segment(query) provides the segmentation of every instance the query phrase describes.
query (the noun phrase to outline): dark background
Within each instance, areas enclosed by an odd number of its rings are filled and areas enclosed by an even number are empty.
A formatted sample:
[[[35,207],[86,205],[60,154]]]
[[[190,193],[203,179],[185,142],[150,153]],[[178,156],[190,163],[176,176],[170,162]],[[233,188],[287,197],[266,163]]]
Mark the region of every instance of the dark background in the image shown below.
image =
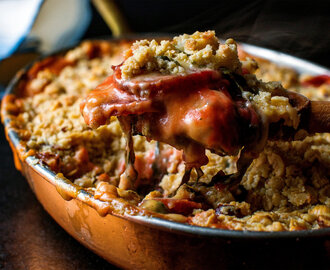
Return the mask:
[[[268,0],[264,1],[260,0],[241,1],[233,0],[204,0],[200,1],[192,0],[141,0],[137,1],[131,0],[116,0],[117,3],[133,32],[143,33],[148,32],[183,33],[192,33],[196,31],[215,30],[220,37],[227,38],[231,37],[237,40],[284,52],[330,67],[330,0]],[[99,15],[94,13],[94,17],[85,37],[111,35],[110,31]]]
[[[201,31],[213,28],[223,38],[232,37],[238,40],[274,49],[307,59],[322,65],[329,67],[330,28],[329,1],[236,1],[232,0],[222,1],[166,1],[162,0],[146,1],[136,1],[122,0],[117,2],[127,20],[133,32],[164,32],[191,33],[197,30]],[[115,268],[83,247],[58,226],[42,208],[29,188],[25,180],[13,165],[11,152],[7,143],[1,126],[0,135],[0,269],[115,269]],[[239,267],[243,269],[273,269],[277,268],[286,269],[328,269],[330,248],[325,242],[320,241],[311,243],[308,247],[298,245],[287,253],[286,261],[276,260],[277,250],[283,250],[285,243],[272,247],[273,254],[265,254],[254,246],[246,252],[250,253],[261,252],[259,261],[254,260],[240,261],[240,254],[235,254],[227,260],[232,260],[232,268]],[[93,20],[84,37],[89,38],[101,36],[111,36],[111,32],[93,7]]]

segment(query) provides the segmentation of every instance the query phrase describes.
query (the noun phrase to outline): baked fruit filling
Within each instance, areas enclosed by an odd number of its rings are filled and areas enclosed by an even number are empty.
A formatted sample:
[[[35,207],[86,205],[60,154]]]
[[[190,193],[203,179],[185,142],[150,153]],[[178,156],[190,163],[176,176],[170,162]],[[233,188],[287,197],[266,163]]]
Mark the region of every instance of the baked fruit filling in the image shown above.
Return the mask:
[[[5,95],[1,108],[7,131],[16,133],[20,139],[19,145],[16,149],[22,161],[29,156],[37,157],[32,160],[46,166],[72,187],[88,195],[106,207],[99,210],[102,215],[109,213],[125,216],[136,215],[153,216],[199,226],[236,230],[271,231],[318,229],[330,226],[330,133],[309,134],[301,128],[305,118],[302,112],[308,101],[301,94],[314,101],[325,102],[330,100],[330,83],[328,75],[316,76],[298,73],[292,69],[248,54],[231,39],[221,43],[212,31],[175,37],[171,40],[156,41],[144,40],[133,42],[125,40],[117,41],[87,41],[63,54],[48,58],[36,63],[20,77],[15,94]]]
[[[135,181],[138,177],[134,168],[134,153],[131,135],[144,135],[147,139],[166,143],[182,151],[186,169],[181,183],[185,183],[189,180],[191,171],[195,169],[199,177],[203,175],[202,166],[208,163],[205,148],[219,155],[239,156],[238,165],[239,175],[243,174],[252,161],[264,147],[268,134],[269,123],[285,121],[285,124],[297,128],[299,121],[298,110],[291,105],[289,97],[284,111],[277,111],[263,100],[261,95],[288,97],[289,93],[278,84],[266,84],[259,81],[244,68],[238,57],[236,44],[231,38],[222,45],[213,31],[197,32],[192,35],[184,35],[160,42],[143,40],[135,43],[126,53],[126,58],[121,65],[113,66],[113,74],[88,95],[81,104],[81,111],[88,126],[95,128],[107,124],[112,116],[117,116],[127,137],[127,170],[121,180],[121,188],[136,189]]]

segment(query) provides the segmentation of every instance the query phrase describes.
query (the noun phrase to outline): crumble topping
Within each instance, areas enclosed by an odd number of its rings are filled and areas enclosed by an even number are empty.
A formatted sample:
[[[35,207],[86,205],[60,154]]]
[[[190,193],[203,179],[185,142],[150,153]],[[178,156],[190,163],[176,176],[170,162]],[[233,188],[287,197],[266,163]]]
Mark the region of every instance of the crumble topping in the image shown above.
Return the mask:
[[[164,74],[175,74],[184,73],[190,70],[199,69],[218,69],[222,67],[226,68],[237,73],[241,73],[241,64],[238,58],[237,51],[237,45],[233,39],[229,39],[223,44],[221,44],[214,31],[198,32],[198,31],[191,35],[186,34],[175,37],[171,40],[163,40],[159,42],[155,40],[143,40],[135,42],[130,50],[126,51],[126,59],[121,67],[122,74],[122,78],[127,79],[142,74],[158,71]]]

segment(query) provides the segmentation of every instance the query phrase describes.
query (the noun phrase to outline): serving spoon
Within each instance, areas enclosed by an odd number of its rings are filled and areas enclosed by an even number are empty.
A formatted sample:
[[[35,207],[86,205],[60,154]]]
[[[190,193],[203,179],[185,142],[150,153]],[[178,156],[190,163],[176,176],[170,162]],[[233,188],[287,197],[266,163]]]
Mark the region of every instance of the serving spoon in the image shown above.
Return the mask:
[[[287,91],[290,102],[298,111],[300,114],[300,125],[296,130],[291,127],[284,126],[283,123],[272,123],[269,127],[268,139],[273,140],[292,140],[297,132],[297,131],[302,129],[306,131],[306,134],[323,133],[330,132],[330,101],[312,101],[301,95],[295,92]],[[120,9],[114,1],[93,0],[93,3],[115,36],[119,36],[127,33],[131,33],[131,30]],[[241,157],[241,158],[238,162],[237,167],[243,171],[252,161],[255,157],[251,157],[243,151],[242,154],[246,156],[246,158]],[[183,178],[183,182],[189,181],[190,176],[190,172],[187,171]],[[132,153],[127,153],[127,160],[134,160]],[[203,174],[201,170],[197,168],[197,172],[200,177]],[[127,143],[128,145],[132,144],[131,140],[127,138]],[[127,146],[127,150],[131,147]]]

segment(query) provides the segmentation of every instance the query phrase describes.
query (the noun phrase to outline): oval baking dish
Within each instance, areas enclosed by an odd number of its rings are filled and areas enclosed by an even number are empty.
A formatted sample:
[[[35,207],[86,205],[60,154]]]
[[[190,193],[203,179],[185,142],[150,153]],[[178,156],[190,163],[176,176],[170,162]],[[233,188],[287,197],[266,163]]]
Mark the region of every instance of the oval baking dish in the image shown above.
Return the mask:
[[[5,117],[7,112],[2,112],[7,138],[13,150],[15,165],[27,179],[31,188],[47,212],[71,235],[84,245],[110,262],[123,268],[130,269],[200,269],[201,265],[205,269],[213,268],[221,262],[225,268],[228,258],[234,258],[243,250],[249,249],[250,245],[256,246],[256,250],[268,250],[273,253],[275,247],[285,245],[282,251],[278,251],[278,256],[286,259],[288,249],[293,249],[302,243],[311,243],[325,244],[330,235],[330,228],[324,228],[316,230],[306,230],[286,232],[266,232],[238,231],[198,227],[159,218],[157,216],[143,215],[134,209],[127,206],[116,205],[117,210],[125,207],[124,211],[114,211],[110,214],[113,205],[94,198],[94,196],[51,171],[49,167],[41,164],[36,156],[24,157],[19,150],[20,140],[16,132],[10,129],[10,119]],[[330,74],[329,70],[297,58],[285,54],[254,46],[243,44],[240,46],[248,53],[294,69],[301,73],[305,73],[313,75]],[[17,94],[20,83],[26,75],[30,67],[29,66],[18,73],[7,88],[6,95]],[[247,261],[258,258],[247,251],[249,258],[242,254],[242,258]]]

